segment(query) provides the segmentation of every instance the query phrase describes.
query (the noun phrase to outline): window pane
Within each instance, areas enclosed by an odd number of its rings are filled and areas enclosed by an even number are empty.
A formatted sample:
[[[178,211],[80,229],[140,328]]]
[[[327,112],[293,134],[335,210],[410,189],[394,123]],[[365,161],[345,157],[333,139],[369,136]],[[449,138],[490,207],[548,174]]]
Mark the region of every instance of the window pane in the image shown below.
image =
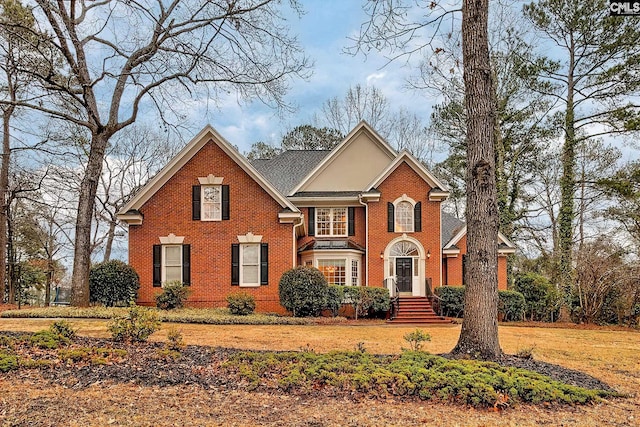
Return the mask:
[[[318,268],[325,276],[329,284],[346,285],[346,269],[345,267],[346,263],[346,259],[322,259],[318,261]]]
[[[180,266],[168,266],[166,267],[165,268],[165,282],[174,281],[182,281],[182,267]]]
[[[351,276],[351,281],[353,286],[357,286],[358,282],[358,261],[356,260],[352,260],[351,265],[352,269]]]
[[[259,282],[259,267],[252,265],[243,265],[243,283],[248,284],[255,284]]]
[[[221,186],[217,185],[215,186],[202,186],[202,211],[203,219],[210,220],[221,220]]]
[[[242,261],[243,265],[257,265],[259,262],[259,245],[255,244],[248,244],[242,246],[243,250],[243,254]]]
[[[181,266],[181,246],[165,246],[165,266]]]
[[[327,208],[316,208],[316,235],[321,236],[327,236],[331,234],[331,209]]]
[[[333,208],[333,235],[347,235],[347,208]]]
[[[401,201],[396,205],[395,212],[395,232],[413,232],[414,229],[413,206],[410,202],[406,201]]]

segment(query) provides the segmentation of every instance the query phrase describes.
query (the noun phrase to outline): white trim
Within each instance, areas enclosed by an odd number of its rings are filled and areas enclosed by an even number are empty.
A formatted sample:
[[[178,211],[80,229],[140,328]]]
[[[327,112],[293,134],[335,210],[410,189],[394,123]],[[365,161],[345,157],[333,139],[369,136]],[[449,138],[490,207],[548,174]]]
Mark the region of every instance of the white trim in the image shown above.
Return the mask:
[[[442,194],[448,197],[449,193],[445,185],[441,182],[430,172],[413,156],[407,150],[402,150],[386,169],[367,186],[368,189],[375,188],[377,187],[390,176],[392,172],[396,170],[403,161],[414,170],[424,181],[428,183],[431,188],[439,188],[442,190]]]
[[[222,185],[223,181],[223,177],[217,177],[212,174],[210,174],[206,177],[198,177],[199,183],[202,185]]]
[[[172,248],[176,247],[179,248],[179,253],[180,259],[179,263],[180,271],[180,277],[179,281],[183,283],[183,255],[182,244],[162,244],[161,263],[161,284],[163,285],[167,283],[166,272],[166,251],[168,248]],[[175,265],[170,267],[176,267]]]
[[[455,248],[449,248],[454,245],[455,245],[466,235],[467,229],[466,223],[453,238],[443,246],[443,254],[454,253],[449,251],[455,250]],[[515,253],[516,247],[505,235],[498,231],[498,244],[503,243],[509,247],[505,249],[499,249],[498,252],[506,254]],[[460,249],[457,249],[459,254]]]
[[[315,236],[320,237],[347,237],[348,235],[349,218],[348,215],[349,211],[347,207],[316,207],[314,211],[315,219],[314,217]],[[329,230],[329,234],[319,234],[318,219],[319,209],[328,209],[330,212]],[[345,214],[345,223],[344,221],[345,230],[344,234],[334,234],[334,209],[339,209],[344,210]]]
[[[242,244],[259,243],[262,241],[262,235],[255,235],[251,232],[246,233],[248,234],[242,235],[237,235],[238,242]]]
[[[426,252],[420,241],[404,233],[404,234],[393,239],[386,245],[383,255],[383,265],[384,271],[383,277],[387,278],[392,276],[388,275],[391,261],[395,263],[395,257],[391,257],[390,254],[391,249],[397,242],[406,241],[413,243],[417,248],[419,253],[418,257],[406,257],[409,258],[418,258],[418,275],[413,277],[412,290],[412,296],[426,296]],[[395,264],[393,265],[394,276],[395,278]]]
[[[124,215],[131,210],[138,210],[174,175],[208,142],[212,141],[228,155],[233,160],[276,201],[284,208],[288,208],[294,212],[299,212],[298,208],[289,201],[280,193],[227,141],[210,125],[207,125],[157,174],[119,211],[119,215]]]
[[[303,256],[301,258],[301,265],[306,265],[310,260],[315,268],[319,268],[319,260],[343,260],[345,263],[345,286],[352,286],[352,266],[351,264],[354,260],[358,262],[357,271],[358,275],[357,280],[357,286],[362,286],[362,267],[363,253],[353,250],[312,250],[308,251],[305,251]]]
[[[126,223],[129,225],[141,225],[143,222],[143,218],[142,214],[138,213],[126,213],[122,214],[118,213],[117,215],[117,219]]]
[[[415,207],[417,203],[415,200],[405,194],[402,195],[402,196],[396,199],[392,203],[394,206],[394,233],[411,233],[415,232]],[[396,230],[398,214],[397,210],[398,206],[401,202],[408,202],[411,206],[411,230]]]
[[[223,205],[222,196],[222,184],[205,184],[200,187],[201,196],[200,194],[200,201],[201,211],[200,220],[204,222],[217,222],[222,221],[222,203]],[[218,203],[210,202],[205,202],[205,191],[209,188],[217,188],[218,190],[219,199]],[[218,208],[217,213],[218,213],[218,217],[205,218],[205,205],[211,205]]]
[[[348,134],[340,144],[336,147],[289,193],[290,197],[303,188],[322,171],[326,169],[331,162],[343,152],[350,143],[355,140],[357,135],[362,132],[367,132],[372,136],[372,140],[385,151],[391,161],[397,155],[396,151],[365,121],[363,120]],[[370,186],[365,189],[371,188]]]
[[[182,245],[184,241],[185,237],[183,236],[176,236],[175,234],[171,233],[169,235],[165,237],[161,236],[159,238],[161,244],[164,245]]]
[[[242,287],[261,287],[261,248],[260,243],[248,242],[246,243],[241,243],[239,247],[239,286]],[[256,266],[257,270],[257,282],[244,283],[244,258],[243,260],[244,248],[247,246],[253,246],[257,248],[257,262]],[[239,240],[243,236],[238,236]],[[260,239],[263,237],[259,235]]]

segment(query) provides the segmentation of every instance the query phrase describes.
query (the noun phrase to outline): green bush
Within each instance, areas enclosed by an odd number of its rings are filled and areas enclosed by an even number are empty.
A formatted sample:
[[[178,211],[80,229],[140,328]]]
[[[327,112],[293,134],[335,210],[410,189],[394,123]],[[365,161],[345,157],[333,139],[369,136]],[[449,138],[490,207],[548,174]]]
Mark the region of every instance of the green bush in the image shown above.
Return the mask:
[[[256,304],[255,303],[255,299],[253,296],[243,292],[228,295],[226,299],[227,301],[229,310],[231,314],[244,316],[251,314],[255,311]]]
[[[76,335],[76,330],[72,327],[70,323],[64,320],[58,320],[51,324],[49,329],[53,333],[72,340]]]
[[[354,309],[356,319],[359,317],[364,317],[372,315],[376,313],[386,313],[390,307],[390,298],[388,289],[384,288],[355,286],[345,286],[343,289],[345,302],[351,304]]]
[[[516,276],[513,290],[517,291],[523,294],[526,302],[525,313],[525,319],[533,321],[554,321],[558,316],[559,307],[561,302],[561,297],[555,286],[544,276],[534,273],[527,273]]]
[[[461,286],[443,286],[435,288],[435,294],[440,298],[439,302],[440,314],[447,317],[453,317],[458,318],[463,316],[464,310],[464,294],[465,288]]]
[[[5,350],[0,350],[0,372],[5,373],[11,370],[18,369],[18,360],[17,356]]]
[[[168,310],[180,308],[184,307],[184,304],[188,297],[190,291],[188,287],[183,285],[180,281],[172,281],[165,284],[161,293],[155,296],[156,306],[161,309]]]
[[[136,342],[142,342],[147,340],[149,336],[159,329],[160,325],[157,312],[148,308],[132,305],[125,316],[117,317],[113,319],[108,325],[108,329],[115,341]]]
[[[50,330],[43,330],[35,332],[30,338],[30,342],[32,345],[42,349],[55,349],[67,344],[71,341],[67,338],[49,329]]]
[[[420,329],[417,329],[412,332],[408,333],[403,336],[404,340],[409,343],[412,351],[421,351],[424,342],[428,342],[432,340],[430,334]]]
[[[336,317],[342,305],[344,298],[344,286],[336,285],[329,285],[327,293],[327,302],[325,308],[331,311],[333,316]]]
[[[317,316],[320,312],[327,304],[328,287],[327,282],[323,274],[317,268],[301,267],[297,267],[287,271],[282,276],[279,283],[279,296],[281,305],[293,313],[293,317]]]
[[[502,290],[498,292],[499,297],[498,312],[503,314],[503,321],[518,321],[522,320],[525,312],[526,302],[524,297],[520,292],[507,290]]]
[[[119,260],[113,260],[97,264],[92,267],[89,275],[90,295],[90,301],[100,303],[108,307],[120,305],[127,305],[131,300],[135,300],[137,296],[137,292],[140,286],[139,281],[139,277],[135,270],[127,264]]]

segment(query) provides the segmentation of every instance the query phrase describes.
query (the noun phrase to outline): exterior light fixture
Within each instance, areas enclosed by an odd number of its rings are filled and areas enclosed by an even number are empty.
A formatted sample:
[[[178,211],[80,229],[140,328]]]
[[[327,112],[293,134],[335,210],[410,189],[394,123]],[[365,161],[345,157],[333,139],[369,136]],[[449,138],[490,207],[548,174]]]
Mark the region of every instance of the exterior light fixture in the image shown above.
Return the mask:
[[[380,253],[380,259],[383,259],[384,257],[384,253],[382,250]]]
[[[431,255],[430,250],[428,250],[426,255],[427,259],[430,259]]]

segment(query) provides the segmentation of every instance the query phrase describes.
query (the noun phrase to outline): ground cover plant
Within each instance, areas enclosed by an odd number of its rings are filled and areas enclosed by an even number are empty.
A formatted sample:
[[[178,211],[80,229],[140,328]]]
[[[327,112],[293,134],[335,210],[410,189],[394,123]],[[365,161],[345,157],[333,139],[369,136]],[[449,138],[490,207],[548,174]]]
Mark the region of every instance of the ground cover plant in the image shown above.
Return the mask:
[[[222,308],[212,309],[196,309],[184,308],[169,310],[156,310],[159,320],[163,322],[212,324],[225,325],[241,324],[252,325],[303,325],[316,323],[315,319],[297,318],[257,313],[245,315],[234,315],[227,309]],[[75,307],[49,307],[45,308],[30,308],[18,310],[8,310],[0,312],[0,317],[7,318],[64,318],[109,319],[127,315],[128,308],[94,307],[85,308]],[[331,322],[340,322],[339,318]]]
[[[513,355],[520,349],[533,346],[533,359],[507,358],[502,364],[511,361],[569,384],[602,387],[601,379],[631,397],[605,400],[584,405],[546,405],[512,404],[507,410],[496,413],[494,407],[472,409],[465,405],[455,405],[435,399],[426,401],[414,396],[391,395],[373,400],[365,393],[326,386],[309,390],[293,387],[289,391],[261,386],[251,389],[248,381],[240,387],[236,377],[221,375],[218,366],[238,352],[233,347],[257,354],[256,349],[287,351],[314,350],[317,354],[366,348],[367,352],[399,356],[401,347],[408,347],[404,336],[415,331],[415,327],[390,327],[372,321],[334,325],[227,325],[181,324],[179,329],[186,347],[178,346],[178,355],[168,351],[168,332],[178,325],[165,325],[150,337],[150,342],[133,345],[112,342],[104,320],[70,319],[70,323],[79,335],[65,351],[72,350],[74,346],[118,349],[128,352],[124,360],[114,363],[115,353],[103,365],[88,360],[12,370],[0,376],[0,409],[5,424],[12,425],[68,425],[71,417],[77,425],[98,426],[110,425],[157,426],[189,425],[330,426],[418,425],[519,426],[559,425],[568,426],[633,426],[640,416],[640,373],[637,358],[640,346],[637,332],[624,328],[567,324],[563,327],[502,326],[499,331],[504,351]],[[432,353],[445,353],[454,346],[460,330],[459,324],[429,327],[430,341],[423,341],[424,349]],[[0,330],[37,331],[49,326],[51,319],[0,319]],[[96,341],[87,339],[87,335],[103,338]],[[65,411],[59,411],[60,401],[64,401]],[[52,354],[59,350],[35,350]]]

